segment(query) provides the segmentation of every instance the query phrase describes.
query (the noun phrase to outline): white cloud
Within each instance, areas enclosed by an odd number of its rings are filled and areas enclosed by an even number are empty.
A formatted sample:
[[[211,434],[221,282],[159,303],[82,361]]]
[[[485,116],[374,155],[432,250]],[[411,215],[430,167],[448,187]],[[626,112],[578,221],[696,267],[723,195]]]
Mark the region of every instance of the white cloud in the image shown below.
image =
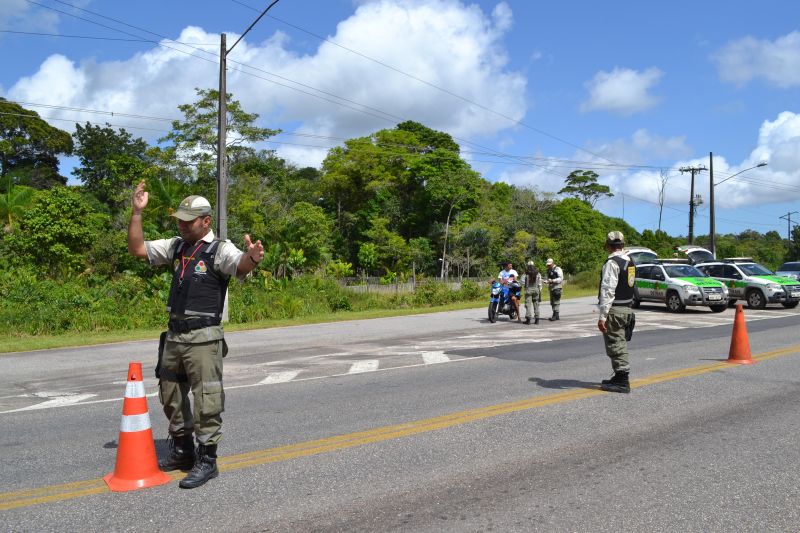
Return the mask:
[[[778,87],[787,88],[800,86],[800,32],[795,31],[773,41],[765,40],[758,40],[752,37],[748,37],[729,43],[711,57],[716,63],[721,81],[742,85],[756,78],[764,79],[769,83]]]
[[[649,109],[656,105],[659,99],[648,93],[660,80],[663,74],[658,68],[652,67],[642,72],[617,67],[611,72],[600,71],[589,81],[584,84],[590,93],[587,101],[583,102],[580,109],[584,112],[595,111],[606,111],[622,115],[629,115]]]
[[[260,125],[338,138],[360,136],[411,119],[461,138],[489,137],[513,125],[526,114],[525,77],[507,69],[508,56],[500,41],[512,23],[511,9],[502,1],[488,17],[476,4],[467,6],[455,0],[384,0],[360,5],[352,16],[340,23],[330,41],[371,56],[375,62],[323,41],[314,54],[300,55],[293,52],[285,35],[278,33],[262,43],[240,42],[229,57],[228,89],[246,110],[261,114]],[[121,61],[103,62],[53,55],[44,62],[36,73],[20,80],[8,90],[7,97],[14,100],[172,118],[179,116],[176,106],[195,100],[194,87],[216,87],[218,74],[217,46],[204,46],[209,62],[160,46]],[[47,116],[167,129],[169,124],[150,121],[136,123],[133,119],[47,110]],[[283,146],[277,151],[292,162],[318,165],[325,150]],[[175,39],[182,42],[214,43],[220,36],[189,26]],[[135,134],[151,139],[163,134],[127,128]],[[206,54],[170,43],[174,47],[202,57]],[[375,61],[409,73],[414,79]],[[497,112],[493,113],[471,102],[480,103]],[[231,45],[239,36],[228,34]]]
[[[0,26],[6,28],[10,28],[16,31],[54,31],[57,27],[59,19],[58,14],[51,10],[39,9],[25,0],[2,0],[0,3]]]
[[[773,121],[765,120],[760,129],[757,144],[745,160],[735,164],[728,161],[723,154],[714,154],[714,181],[718,184],[715,188],[715,205],[722,208],[734,208],[800,200],[800,115],[790,112],[782,112]],[[629,174],[620,174],[611,178],[617,190],[629,190],[633,196],[653,201],[657,199],[659,175],[658,171],[645,171]],[[665,203],[678,206],[688,204],[691,174],[671,170]],[[707,169],[695,176],[695,192],[707,199],[709,194],[709,173]],[[709,159],[705,158],[679,160],[669,166],[674,169],[695,166],[709,167]],[[769,162],[766,167],[752,168],[762,162]]]
[[[592,169],[599,175],[598,183],[610,186],[613,190],[636,183],[636,190],[648,195],[652,192],[649,184],[642,189],[639,182],[642,176],[648,176],[647,172],[631,177],[629,172],[620,171],[619,167],[639,165],[655,159],[668,160],[686,156],[692,152],[686,144],[683,136],[667,138],[640,128],[628,139],[619,139],[604,144],[587,146],[589,152],[581,151],[575,153],[567,159],[543,158],[532,160],[538,167],[503,171],[499,179],[510,184],[526,187],[534,187],[544,191],[555,192],[564,187],[564,180],[569,173],[577,169]],[[624,184],[625,179],[630,176],[633,182]]]

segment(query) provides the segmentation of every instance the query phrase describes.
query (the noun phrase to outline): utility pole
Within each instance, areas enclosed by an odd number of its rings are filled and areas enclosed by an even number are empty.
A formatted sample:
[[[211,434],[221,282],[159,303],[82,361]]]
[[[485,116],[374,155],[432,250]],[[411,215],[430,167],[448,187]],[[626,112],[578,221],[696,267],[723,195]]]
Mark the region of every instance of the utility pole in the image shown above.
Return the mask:
[[[218,238],[222,240],[227,240],[227,190],[226,157],[227,119],[226,76],[226,58],[227,54],[226,43],[226,34],[222,32],[220,46],[220,63],[218,109],[218,144],[217,173],[217,203],[216,214]]]
[[[678,168],[681,173],[687,172],[691,172],[691,182],[689,206],[689,221],[688,244],[692,244],[694,235],[694,211],[695,205],[697,205],[694,192],[695,174],[708,169],[704,166],[700,165],[700,166]]]
[[[791,241],[791,215],[794,214],[798,214],[798,211],[794,211],[786,214],[778,218],[783,219],[787,219],[787,240]]]
[[[219,238],[223,240],[227,239],[227,185],[226,162],[227,116],[226,61],[227,56],[254,26],[279,0],[274,0],[269,5],[248,27],[230,49],[226,49],[226,34],[221,33],[220,53],[219,95],[218,110],[218,139],[217,182],[217,206],[216,211],[217,227]]]
[[[716,257],[715,221],[714,189],[715,187],[714,181],[713,164],[713,153],[709,151],[709,190],[710,212],[710,227],[709,231],[710,243],[710,250],[715,259]]]

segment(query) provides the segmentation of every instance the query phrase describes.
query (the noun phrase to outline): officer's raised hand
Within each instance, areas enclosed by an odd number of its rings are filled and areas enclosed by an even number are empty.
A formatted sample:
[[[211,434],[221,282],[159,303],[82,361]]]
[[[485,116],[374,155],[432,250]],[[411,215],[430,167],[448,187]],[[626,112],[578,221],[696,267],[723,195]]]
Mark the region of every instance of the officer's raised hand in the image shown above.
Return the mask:
[[[144,210],[148,203],[149,199],[149,193],[144,190],[145,186],[144,180],[140,181],[135,190],[132,197],[132,209],[134,214],[140,214]]]
[[[245,250],[237,269],[239,274],[244,274],[252,271],[264,257],[264,248],[260,240],[253,243],[248,233],[244,236],[245,246]]]

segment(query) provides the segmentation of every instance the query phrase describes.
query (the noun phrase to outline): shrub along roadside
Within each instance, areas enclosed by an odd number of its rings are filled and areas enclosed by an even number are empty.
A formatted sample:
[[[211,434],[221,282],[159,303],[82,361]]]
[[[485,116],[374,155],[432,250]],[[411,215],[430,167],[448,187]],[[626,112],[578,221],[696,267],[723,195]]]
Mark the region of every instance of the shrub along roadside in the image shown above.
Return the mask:
[[[111,280],[81,276],[61,281],[37,279],[31,271],[17,269],[0,272],[0,337],[12,337],[155,329],[164,326],[165,320],[164,305],[168,291],[169,276],[163,273],[147,279],[133,274],[123,274]],[[384,295],[352,293],[343,288],[334,280],[310,276],[286,280],[276,280],[270,276],[258,275],[248,279],[243,283],[231,282],[229,293],[229,317],[231,325],[317,316],[327,316],[340,312],[385,309],[424,308],[477,299],[482,291],[476,284],[465,282],[460,290],[454,291],[441,284],[425,283],[413,294]]]

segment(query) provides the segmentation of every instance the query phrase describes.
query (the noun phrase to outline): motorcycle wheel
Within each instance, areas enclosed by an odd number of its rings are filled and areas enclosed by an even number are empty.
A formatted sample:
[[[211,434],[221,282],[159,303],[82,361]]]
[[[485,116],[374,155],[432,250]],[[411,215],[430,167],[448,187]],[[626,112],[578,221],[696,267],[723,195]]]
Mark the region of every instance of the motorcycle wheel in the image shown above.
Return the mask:
[[[488,316],[489,320],[491,323],[495,323],[497,319],[497,306],[498,304],[494,302],[490,302],[488,309]]]

